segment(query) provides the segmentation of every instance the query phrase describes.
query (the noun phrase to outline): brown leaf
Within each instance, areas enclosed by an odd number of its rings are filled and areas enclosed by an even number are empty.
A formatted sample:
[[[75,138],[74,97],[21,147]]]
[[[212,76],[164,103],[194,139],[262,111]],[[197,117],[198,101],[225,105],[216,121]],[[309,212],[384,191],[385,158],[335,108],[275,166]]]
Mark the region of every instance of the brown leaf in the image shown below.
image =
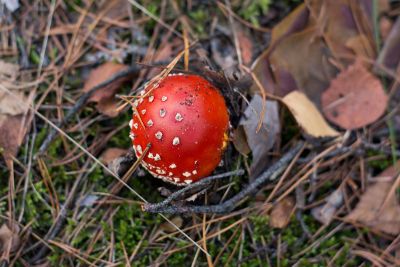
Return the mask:
[[[372,52],[372,54],[367,54],[371,59],[375,58],[376,49],[373,37],[372,26],[372,18],[366,7],[362,2],[368,2],[365,1],[330,0],[326,0],[322,1],[318,0],[312,0],[309,6],[311,14],[315,17],[315,25],[322,34],[323,38],[331,52],[338,59],[340,59],[342,55],[351,53],[348,46],[349,40],[356,38],[362,43],[362,50]],[[359,35],[364,35],[364,38],[358,38]],[[342,59],[342,63],[346,63],[346,60]],[[357,54],[361,53],[359,50]]]
[[[256,61],[253,69],[256,75],[268,92],[282,97],[294,90],[299,90],[305,93],[310,100],[320,109],[321,93],[329,86],[330,80],[335,76],[337,71],[336,66],[346,66],[352,62],[351,56],[361,55],[371,59],[375,58],[376,49],[374,45],[370,15],[364,4],[356,1],[338,0],[310,0],[300,6],[273,28],[270,46]],[[331,63],[335,61],[335,66]],[[268,78],[270,75],[273,79]]]
[[[129,79],[130,77],[127,76],[116,80],[109,85],[103,88],[98,90],[90,97],[89,102],[93,102],[98,103],[97,107],[100,113],[107,115],[112,117],[117,115],[117,112],[115,110],[115,105],[112,105],[114,98],[115,94],[119,91],[123,83]],[[110,62],[106,62],[95,69],[90,73],[88,78],[85,83],[83,90],[84,92],[88,92],[92,88],[97,85],[109,79],[114,75],[119,72],[124,70],[128,67],[126,65]]]
[[[15,252],[19,246],[20,242],[20,238],[18,234],[20,228],[16,225],[13,226],[14,229],[10,229],[10,228],[7,224],[3,224],[0,228],[0,260],[2,260],[4,256],[10,252]]]
[[[346,47],[350,48],[353,52],[356,57],[365,58],[374,58],[375,54],[375,52],[371,46],[367,46],[364,44],[369,42],[369,41],[366,35],[362,34],[349,38],[346,42]]]
[[[283,97],[282,101],[289,109],[299,124],[306,133],[314,137],[334,137],[339,135],[339,133],[330,127],[314,104],[308,99],[306,95],[298,91],[294,91]]]
[[[25,115],[28,112],[30,99],[26,97],[24,93],[13,89],[10,93],[5,90],[0,90],[0,152],[3,156],[9,169],[13,157],[15,157],[26,133],[29,124]],[[13,84],[17,79],[19,71],[19,66],[11,63],[0,61],[0,82],[5,88],[9,84]],[[27,105],[20,105],[22,100]]]
[[[379,79],[377,78],[365,68],[361,61],[357,61],[346,70],[342,71],[331,83],[330,87],[322,94],[322,105],[325,116],[332,122],[346,129],[356,129],[365,126],[374,122],[383,115],[386,109],[388,98]]]
[[[181,39],[179,38],[174,38],[171,40],[165,38],[165,39],[160,45],[155,53],[152,59],[152,62],[168,62],[174,58],[174,55],[178,54],[183,48],[183,43]],[[148,73],[147,75],[150,79],[159,74],[162,70],[162,68],[158,68],[156,67],[154,68],[150,68]]]
[[[294,90],[302,90],[319,107],[320,95],[336,72],[336,68],[328,62],[330,54],[323,39],[319,37],[320,34],[316,25],[315,19],[311,16],[307,7],[303,3],[290,14],[273,28],[271,44],[267,50],[256,60],[253,68],[256,75],[268,92],[280,96],[284,96]]]
[[[26,122],[22,123],[27,119],[23,115],[19,115],[13,116],[0,114],[0,149],[4,151],[2,153],[8,167],[10,168],[10,164],[13,157],[15,157],[27,131],[28,126]]]
[[[388,234],[396,235],[400,234],[400,206],[396,198],[395,194],[392,195],[382,210],[382,205],[387,198],[393,182],[377,182],[367,188],[366,192],[362,195],[360,200],[356,207],[346,218],[347,220],[360,222],[375,230],[384,232]]]
[[[312,29],[293,34],[284,39],[273,52],[269,59],[272,67],[272,72],[277,82],[277,90],[275,94],[282,96],[294,89],[300,90],[306,94],[306,96],[319,106],[319,98],[322,92],[326,89],[329,84],[330,79],[336,74],[336,68],[328,62],[329,54],[329,50],[327,50],[323,41],[321,38],[316,38],[316,27]]]
[[[285,198],[279,202],[273,207],[270,216],[270,220],[269,225],[274,228],[278,228],[282,229],[286,227],[289,224],[290,218],[293,213],[295,209],[295,205],[296,205],[294,198],[289,196]]]
[[[98,103],[96,107],[99,112],[107,116],[112,118],[117,116],[119,112],[118,111],[118,105],[119,101],[113,98],[108,98],[110,99],[105,99],[99,102]]]
[[[4,90],[0,90],[0,114],[4,115],[8,114],[9,115],[17,115],[25,113],[28,109],[28,107],[21,104],[17,97],[26,102],[27,102],[25,95],[21,92],[14,90],[12,92],[13,95],[10,94]],[[6,87],[10,82],[11,84],[17,80],[17,76],[19,72],[19,66],[15,64],[6,62],[0,60],[0,83]],[[13,96],[14,95],[18,97]]]
[[[103,163],[107,165],[113,161],[113,160],[126,154],[127,154],[128,150],[127,149],[115,148],[108,148],[108,149],[104,151],[100,157],[100,159]]]
[[[10,94],[1,90],[0,91],[0,114],[7,115],[17,115],[25,113],[28,109],[28,105],[21,105],[21,103],[17,98],[17,97],[26,102],[28,101],[25,96],[22,92],[19,92],[13,91],[13,95],[10,95]]]
[[[399,174],[400,160],[388,168],[378,175],[377,179],[381,178],[382,182],[377,182],[368,187],[362,196],[355,209],[348,214],[346,218],[351,221],[358,221],[376,230],[382,231],[386,233],[396,235],[400,233],[400,205],[394,194],[387,199],[392,186],[395,181],[394,177]],[[385,201],[387,201],[384,207],[382,206]]]
[[[107,80],[117,73],[127,68],[126,65],[110,62],[106,62],[90,72],[89,76],[86,81],[84,85],[83,91],[88,92],[92,88],[97,85]],[[122,84],[127,78],[117,80],[111,84],[97,91],[90,97],[89,101],[94,102],[99,102],[104,99],[112,98],[118,90]]]

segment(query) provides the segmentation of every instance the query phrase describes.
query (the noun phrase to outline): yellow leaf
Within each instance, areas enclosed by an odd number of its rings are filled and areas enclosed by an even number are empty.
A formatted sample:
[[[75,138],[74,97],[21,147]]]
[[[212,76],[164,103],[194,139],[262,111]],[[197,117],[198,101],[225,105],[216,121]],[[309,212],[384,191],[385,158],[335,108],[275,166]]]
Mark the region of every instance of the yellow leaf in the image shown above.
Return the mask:
[[[299,91],[293,91],[282,98],[283,103],[287,106],[299,124],[306,133],[314,137],[334,137],[339,135],[339,133],[330,127],[314,104],[309,100],[305,94]]]

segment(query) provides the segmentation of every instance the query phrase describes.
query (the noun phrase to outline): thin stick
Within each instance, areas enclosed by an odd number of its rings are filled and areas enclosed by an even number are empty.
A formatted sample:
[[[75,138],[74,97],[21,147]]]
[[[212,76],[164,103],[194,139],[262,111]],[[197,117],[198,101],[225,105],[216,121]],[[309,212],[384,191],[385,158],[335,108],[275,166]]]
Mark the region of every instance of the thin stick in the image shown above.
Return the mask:
[[[106,86],[123,77],[136,73],[140,70],[138,66],[135,65],[117,73],[105,81],[93,87],[87,92],[80,97],[75,104],[67,113],[64,118],[60,123],[56,124],[59,129],[69,122],[72,118],[87,102],[92,95],[100,89]],[[57,135],[58,133],[55,128],[51,128],[46,138],[43,142],[38,151],[38,155],[42,154],[46,151],[48,147]]]
[[[284,170],[289,163],[297,154],[304,146],[304,142],[300,141],[278,161],[275,163],[241,191],[233,197],[226,201],[220,204],[214,205],[190,205],[174,206],[170,205],[166,206],[154,204],[145,204],[143,207],[145,211],[156,213],[168,213],[172,214],[189,213],[227,213],[233,210],[237,204],[247,196],[256,192],[260,186],[264,185],[266,182],[270,182],[276,179]]]

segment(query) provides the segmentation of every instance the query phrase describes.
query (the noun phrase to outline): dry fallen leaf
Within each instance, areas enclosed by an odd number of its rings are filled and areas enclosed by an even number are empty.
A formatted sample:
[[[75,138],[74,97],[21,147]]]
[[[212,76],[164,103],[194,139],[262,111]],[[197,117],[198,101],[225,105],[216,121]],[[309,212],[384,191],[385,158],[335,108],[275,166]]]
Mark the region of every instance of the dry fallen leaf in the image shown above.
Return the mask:
[[[114,97],[121,87],[124,82],[130,78],[128,76],[116,80],[109,85],[103,88],[98,90],[90,97],[89,102],[94,102],[98,104],[97,108],[99,112],[108,116],[113,117],[117,116],[117,105],[118,101]],[[110,62],[106,62],[95,69],[91,71],[88,78],[85,83],[83,90],[84,92],[88,92],[92,88],[97,85],[111,78],[113,75],[126,69],[127,67],[126,65]]]
[[[0,228],[0,262],[3,257],[9,252],[15,252],[18,247],[20,243],[20,239],[18,234],[19,230],[19,228],[17,225],[13,225],[14,229],[10,229],[10,228],[7,224],[3,224]]]
[[[364,1],[355,3],[345,0],[310,0],[298,7],[273,28],[271,35],[271,43],[267,50],[256,60],[253,69],[257,77],[268,92],[278,96],[282,97],[294,90],[299,90],[305,93],[310,100],[320,109],[321,95],[328,86],[330,81],[337,73],[337,66],[346,66],[353,61],[344,55],[352,56],[359,55],[371,59],[375,58],[376,50],[372,33],[370,14],[365,6]]]
[[[12,158],[15,157],[27,131],[27,127],[26,123],[23,123],[25,119],[23,115],[9,116],[5,116],[0,114],[0,147],[3,151],[2,153],[9,168],[10,168],[10,161],[12,161]]]
[[[100,157],[100,159],[103,163],[107,165],[113,161],[113,160],[126,154],[127,154],[128,150],[127,149],[115,148],[108,148],[108,149],[104,151]]]
[[[282,229],[286,227],[289,223],[291,215],[292,215],[295,210],[295,206],[296,204],[294,198],[289,196],[285,198],[279,202],[273,207],[270,216],[270,220],[269,225],[274,228],[278,228]]]
[[[378,182],[368,187],[368,188],[361,198],[355,209],[346,217],[347,220],[360,222],[373,229],[384,232],[388,234],[396,235],[400,234],[400,206],[394,194],[389,200],[386,206],[381,210],[382,205],[387,197],[393,182]]]
[[[249,105],[246,109],[242,118],[238,126],[243,128],[246,137],[247,143],[252,152],[253,160],[251,167],[251,172],[253,177],[258,175],[265,167],[268,162],[266,157],[275,143],[276,140],[280,132],[280,123],[278,107],[278,103],[275,101],[267,101],[265,113],[262,119],[262,124],[260,130],[257,132],[258,127],[263,106],[263,100],[261,96],[257,94],[255,94]]]
[[[339,135],[339,133],[330,127],[314,104],[309,100],[305,94],[298,91],[294,91],[282,98],[282,102],[287,106],[299,124],[306,133],[314,137],[334,137]]]
[[[386,109],[388,98],[379,79],[376,77],[365,68],[361,61],[357,61],[347,69],[343,71],[332,81],[330,86],[322,95],[321,101],[323,110],[326,117],[332,122],[346,129],[356,129],[365,126],[374,122],[383,115]]]
[[[389,195],[389,191],[393,185],[395,176],[398,174],[398,168],[400,165],[400,160],[396,164],[397,168],[392,166],[387,169],[378,176],[377,179],[381,178],[382,181],[377,182],[369,186],[360,199],[355,209],[350,212],[346,217],[347,220],[361,223],[375,230],[384,232],[388,234],[396,235],[400,234],[400,203],[396,198],[396,194]],[[385,203],[385,206],[381,206]]]
[[[2,149],[2,153],[8,167],[9,169],[13,157],[15,157],[18,151],[19,146],[21,145],[29,125],[26,121],[27,117],[23,115],[27,113],[29,107],[28,103],[29,99],[21,92],[14,90],[9,93],[2,88],[0,91],[0,152]],[[0,82],[3,87],[7,88],[7,84],[11,84],[16,82],[19,69],[19,66],[11,63],[0,61]],[[21,105],[21,100],[28,104],[26,105]]]

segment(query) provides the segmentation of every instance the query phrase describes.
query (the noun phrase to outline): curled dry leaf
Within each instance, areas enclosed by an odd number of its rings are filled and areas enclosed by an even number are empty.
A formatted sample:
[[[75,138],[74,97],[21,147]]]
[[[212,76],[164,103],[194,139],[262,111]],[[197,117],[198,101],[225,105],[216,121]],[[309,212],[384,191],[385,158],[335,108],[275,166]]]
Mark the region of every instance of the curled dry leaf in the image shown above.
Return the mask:
[[[11,229],[7,224],[3,224],[0,228],[0,259],[2,259],[3,255],[7,254],[9,252],[15,252],[19,246],[20,242],[20,239],[18,233],[20,228],[16,225],[13,226],[14,229]]]
[[[373,229],[384,232],[388,234],[396,235],[400,234],[400,205],[396,199],[395,195],[391,196],[389,201],[381,211],[382,205],[387,197],[393,182],[377,182],[369,187],[362,196],[356,207],[346,218],[347,220],[360,222]]]
[[[350,212],[346,217],[347,220],[361,223],[375,230],[394,235],[400,235],[400,204],[396,198],[396,194],[389,194],[394,183],[394,178],[398,173],[398,167],[400,166],[400,162],[397,162],[396,167],[391,167],[386,170],[377,177],[376,178],[378,181],[380,177],[382,181],[377,182],[369,186],[362,196],[355,209]],[[392,178],[388,182],[388,178]]]
[[[9,168],[13,157],[15,157],[27,131],[29,125],[26,121],[27,117],[23,115],[28,112],[29,106],[29,99],[21,92],[14,90],[9,93],[3,88],[7,88],[7,84],[11,84],[15,82],[19,71],[19,66],[11,63],[0,61],[0,81],[2,88],[0,88],[0,149],[6,161],[6,163]],[[21,101],[25,102],[27,105],[21,105]]]
[[[266,157],[275,143],[280,131],[280,124],[278,107],[278,103],[275,101],[266,101],[265,106],[266,110],[264,115],[261,119],[262,124],[260,129],[258,132],[257,130],[262,113],[263,105],[263,98],[256,93],[251,101],[239,123],[239,129],[242,129],[245,135],[245,139],[235,139],[235,147],[243,149],[244,155],[247,148],[246,143],[251,150],[253,158],[253,160],[251,167],[252,176],[256,176],[264,169],[266,164],[268,164]],[[236,133],[240,133],[241,130],[236,131]]]
[[[270,216],[270,223],[269,221],[270,227],[283,229],[284,228],[289,224],[290,218],[294,211],[295,211],[295,207],[296,203],[294,199],[294,198],[289,196],[285,198],[279,202],[273,207]]]
[[[361,61],[357,61],[347,69],[343,71],[332,81],[330,86],[322,95],[321,102],[325,116],[332,122],[346,129],[356,129],[365,126],[374,122],[383,115],[386,109],[388,98],[379,79],[376,77],[365,68]]]
[[[90,97],[89,102],[93,102],[97,103],[97,108],[99,112],[106,115],[110,117],[114,117],[118,114],[116,110],[118,101],[114,98],[115,94],[119,91],[123,83],[131,77],[124,77],[114,81],[114,82],[107,86],[97,91]],[[128,67],[125,65],[111,62],[107,62],[94,69],[90,74],[84,85],[83,91],[88,92],[92,88],[97,85],[109,79],[114,75],[119,72],[124,70]]]
[[[305,132],[313,137],[334,137],[339,135],[339,133],[330,127],[314,104],[309,100],[305,94],[298,91],[294,91],[282,98],[282,102],[287,106],[299,124]]]

